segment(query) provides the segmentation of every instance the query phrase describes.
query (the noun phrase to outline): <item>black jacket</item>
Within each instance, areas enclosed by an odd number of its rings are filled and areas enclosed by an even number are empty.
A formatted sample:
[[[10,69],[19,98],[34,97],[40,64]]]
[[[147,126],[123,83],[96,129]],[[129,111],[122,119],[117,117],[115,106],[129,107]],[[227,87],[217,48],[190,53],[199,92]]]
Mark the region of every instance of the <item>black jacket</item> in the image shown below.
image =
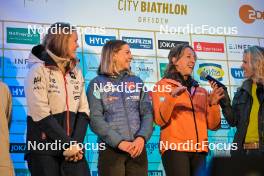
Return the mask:
[[[222,108],[223,114],[230,126],[238,128],[237,129],[237,130],[234,137],[233,143],[237,143],[238,149],[238,150],[231,151],[231,155],[233,156],[237,154],[242,154],[244,153],[243,146],[248,127],[250,114],[253,101],[252,95],[251,93],[252,85],[252,81],[253,80],[249,79],[245,81],[244,81],[242,85],[237,91],[234,97],[232,103],[232,107],[230,101],[230,100],[227,94],[227,92],[225,98],[220,101],[220,104]],[[258,115],[258,122],[259,136],[260,150],[264,151],[264,103],[263,105],[264,99],[264,89],[263,85],[259,84],[257,84],[257,96],[260,103],[260,107]]]

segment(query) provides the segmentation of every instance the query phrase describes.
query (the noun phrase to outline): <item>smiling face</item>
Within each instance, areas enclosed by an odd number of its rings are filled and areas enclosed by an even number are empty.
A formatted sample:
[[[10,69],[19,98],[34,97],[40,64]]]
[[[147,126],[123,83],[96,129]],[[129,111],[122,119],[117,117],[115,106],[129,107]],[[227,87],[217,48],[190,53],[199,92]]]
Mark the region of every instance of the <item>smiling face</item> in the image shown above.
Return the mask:
[[[116,68],[118,72],[119,72],[123,70],[128,70],[130,69],[130,65],[131,63],[132,57],[129,45],[127,44],[126,44],[122,46],[120,50],[115,53],[114,53],[113,57],[114,61],[116,64]]]
[[[250,54],[248,53],[246,54],[244,54],[243,58],[243,62],[241,68],[243,69],[244,73],[244,77],[246,78],[250,78],[252,77],[254,73],[250,65]]]
[[[175,61],[173,61],[177,71],[181,73],[182,77],[183,75],[184,79],[187,79],[189,75],[190,76],[193,70],[196,60],[195,54],[193,50],[190,48],[185,48],[183,52],[183,54],[176,62],[176,58],[174,56],[173,60]]]
[[[73,32],[69,38],[68,43],[68,56],[71,58],[76,58],[76,51],[79,46],[77,42],[78,41],[78,37],[76,32]]]

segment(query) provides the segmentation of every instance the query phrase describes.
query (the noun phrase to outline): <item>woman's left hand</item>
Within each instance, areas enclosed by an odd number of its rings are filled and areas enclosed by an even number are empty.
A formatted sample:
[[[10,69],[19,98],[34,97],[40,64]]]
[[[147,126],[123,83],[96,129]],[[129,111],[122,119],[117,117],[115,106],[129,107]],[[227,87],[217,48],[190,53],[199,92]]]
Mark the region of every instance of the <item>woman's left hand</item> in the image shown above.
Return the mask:
[[[134,158],[138,156],[142,153],[145,143],[145,141],[142,137],[138,137],[133,141],[132,146],[133,144],[133,149],[131,153],[130,154],[131,157]]]
[[[210,84],[213,89],[209,96],[209,105],[212,106],[210,105],[215,105],[219,103],[220,99],[222,99],[224,96],[224,89],[222,87],[218,87],[216,83],[211,81],[209,81]]]

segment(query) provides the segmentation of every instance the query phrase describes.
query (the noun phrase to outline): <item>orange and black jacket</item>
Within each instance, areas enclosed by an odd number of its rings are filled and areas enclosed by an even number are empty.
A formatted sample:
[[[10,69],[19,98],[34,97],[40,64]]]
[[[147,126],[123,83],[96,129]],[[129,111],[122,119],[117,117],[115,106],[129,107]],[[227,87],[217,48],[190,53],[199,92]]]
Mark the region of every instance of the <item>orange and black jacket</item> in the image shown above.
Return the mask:
[[[180,151],[191,152],[208,152],[208,148],[206,145],[202,146],[202,143],[207,144],[208,140],[207,129],[216,130],[220,125],[220,109],[219,105],[215,105],[209,106],[208,99],[208,93],[205,89],[198,86],[190,86],[188,89],[178,96],[174,97],[171,96],[169,91],[163,91],[160,87],[171,86],[169,87],[174,88],[182,85],[177,80],[164,78],[158,82],[157,82],[152,94],[154,110],[154,120],[157,125],[161,126],[160,142],[162,142],[161,148],[161,153],[169,149]],[[197,143],[197,147],[193,146]],[[170,146],[174,146],[174,148],[170,148]],[[175,149],[175,145],[177,146]]]

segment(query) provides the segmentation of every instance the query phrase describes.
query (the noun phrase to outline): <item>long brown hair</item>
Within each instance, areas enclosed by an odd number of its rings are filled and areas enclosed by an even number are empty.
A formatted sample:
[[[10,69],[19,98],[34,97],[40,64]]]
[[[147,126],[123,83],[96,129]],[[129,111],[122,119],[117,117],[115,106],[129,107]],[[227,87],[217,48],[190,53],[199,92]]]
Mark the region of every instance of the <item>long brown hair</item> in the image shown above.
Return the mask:
[[[45,46],[45,48],[49,50],[58,57],[66,58],[70,57],[68,55],[69,51],[68,50],[69,39],[73,32],[76,32],[76,28],[68,23],[61,22],[57,22],[57,23],[52,24],[48,30],[48,32],[45,36],[43,42],[43,46]]]

